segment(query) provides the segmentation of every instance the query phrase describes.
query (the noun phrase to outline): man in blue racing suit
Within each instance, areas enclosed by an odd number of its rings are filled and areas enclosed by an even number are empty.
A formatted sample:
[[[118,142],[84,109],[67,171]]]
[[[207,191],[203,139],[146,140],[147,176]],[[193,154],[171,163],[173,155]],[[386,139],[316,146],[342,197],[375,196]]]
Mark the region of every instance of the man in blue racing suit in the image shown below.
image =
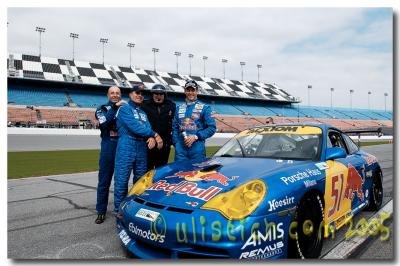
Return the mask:
[[[175,161],[179,161],[187,159],[191,159],[197,162],[204,160],[206,157],[205,144],[205,140],[213,136],[216,131],[216,122],[210,106],[202,103],[197,99],[198,89],[198,84],[193,80],[188,80],[185,85],[185,94],[186,96],[185,103],[178,105],[176,108],[173,124],[172,140],[175,147]]]
[[[122,104],[126,104],[125,100],[121,100],[121,92],[119,88],[114,86],[109,88],[107,95],[109,102],[98,107],[95,113],[95,117],[99,122],[99,126],[101,133],[101,146],[99,164],[98,182],[97,191],[97,200],[96,205],[97,217],[95,221],[96,224],[100,224],[104,222],[106,215],[108,200],[109,189],[114,171],[114,163],[118,137],[115,120],[115,115],[118,109]]]
[[[118,133],[119,137],[116,154],[115,163],[114,190],[114,212],[118,216],[119,205],[127,195],[128,187],[128,183],[132,170],[134,175],[133,180],[133,185],[147,170],[147,148],[152,149],[156,143],[159,150],[162,146],[163,142],[160,136],[155,132],[152,129],[145,112],[139,108],[144,99],[143,94],[143,89],[142,85],[135,85],[131,90],[129,94],[130,99],[128,104],[121,106],[116,115]]]

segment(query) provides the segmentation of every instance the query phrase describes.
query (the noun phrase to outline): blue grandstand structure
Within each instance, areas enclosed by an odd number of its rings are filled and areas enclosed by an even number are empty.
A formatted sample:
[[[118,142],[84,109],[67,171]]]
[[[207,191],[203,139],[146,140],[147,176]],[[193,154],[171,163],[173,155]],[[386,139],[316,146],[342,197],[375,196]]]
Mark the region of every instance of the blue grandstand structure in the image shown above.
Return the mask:
[[[40,107],[93,109],[106,101],[105,92],[109,86],[120,86],[125,99],[131,86],[138,83],[143,83],[149,90],[155,83],[160,83],[166,86],[170,98],[178,103],[184,101],[183,85],[187,79],[194,79],[199,83],[200,87],[199,99],[211,105],[218,115],[240,117],[268,117],[301,119],[328,120],[332,121],[341,120],[351,124],[350,120],[361,121],[377,121],[376,126],[382,121],[392,121],[393,115],[391,111],[341,108],[337,107],[306,106],[300,105],[300,99],[291,95],[276,84],[261,83],[184,75],[157,71],[76,61],[62,59],[10,53],[7,60],[8,68],[8,106],[33,106]]]

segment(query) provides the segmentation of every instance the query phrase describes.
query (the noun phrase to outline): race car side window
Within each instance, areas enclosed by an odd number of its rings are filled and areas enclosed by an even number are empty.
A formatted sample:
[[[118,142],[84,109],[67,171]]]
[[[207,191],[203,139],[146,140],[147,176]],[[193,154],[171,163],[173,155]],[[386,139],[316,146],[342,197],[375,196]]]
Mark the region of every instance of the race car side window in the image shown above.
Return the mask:
[[[338,131],[330,130],[328,133],[327,143],[327,147],[340,147],[344,149],[348,155],[349,153],[348,149],[341,135]]]
[[[358,152],[359,148],[349,136],[345,134],[342,134],[342,136],[345,141],[348,148],[350,154],[354,154],[354,153]]]

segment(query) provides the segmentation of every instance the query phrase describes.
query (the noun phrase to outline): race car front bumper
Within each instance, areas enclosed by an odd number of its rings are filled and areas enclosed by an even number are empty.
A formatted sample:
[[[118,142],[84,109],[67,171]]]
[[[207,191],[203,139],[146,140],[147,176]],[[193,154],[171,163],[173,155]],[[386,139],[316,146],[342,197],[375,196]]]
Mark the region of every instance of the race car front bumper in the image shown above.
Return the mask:
[[[117,231],[122,243],[133,256],[144,259],[187,258],[230,258],[253,259],[267,259],[287,258],[287,234],[291,220],[290,216],[280,216],[275,213],[260,217],[249,217],[240,221],[230,221],[217,212],[206,210],[187,210],[175,208],[171,210],[163,209],[155,204],[146,204],[136,202],[135,197],[131,197],[121,204],[120,213],[120,219],[117,219]],[[143,217],[143,212],[149,215]],[[151,217],[155,213],[157,218]]]

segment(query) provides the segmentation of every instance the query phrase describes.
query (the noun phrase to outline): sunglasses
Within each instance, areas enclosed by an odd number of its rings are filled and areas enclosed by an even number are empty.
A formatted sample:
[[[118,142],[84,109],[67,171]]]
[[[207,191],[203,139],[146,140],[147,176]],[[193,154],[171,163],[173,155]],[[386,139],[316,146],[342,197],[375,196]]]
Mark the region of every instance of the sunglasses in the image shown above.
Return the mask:
[[[135,91],[136,96],[137,95],[139,95],[143,96],[143,91]]]
[[[162,92],[153,92],[154,95],[164,95],[164,93]]]

